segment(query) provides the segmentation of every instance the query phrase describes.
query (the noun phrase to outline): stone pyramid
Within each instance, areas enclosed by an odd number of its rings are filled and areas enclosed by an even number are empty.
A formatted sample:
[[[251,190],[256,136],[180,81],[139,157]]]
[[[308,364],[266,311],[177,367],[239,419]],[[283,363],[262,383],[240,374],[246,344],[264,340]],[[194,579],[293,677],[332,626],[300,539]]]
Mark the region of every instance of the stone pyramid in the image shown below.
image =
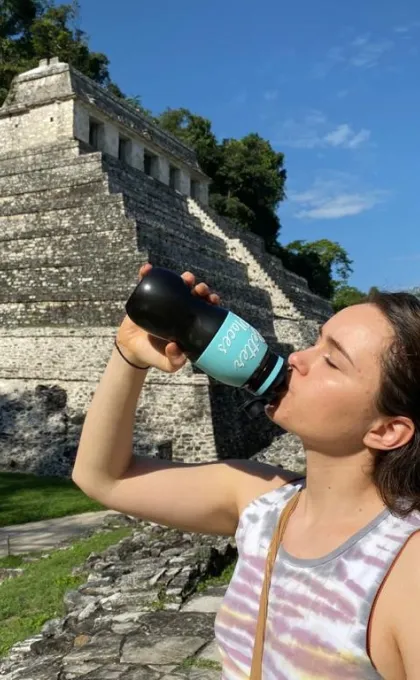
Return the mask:
[[[208,206],[209,179],[200,169],[193,151],[131,107],[113,96],[68,65],[53,59],[16,78],[0,114],[0,468],[70,476],[85,413],[111,353],[115,332],[125,313],[124,306],[136,283],[139,266],[146,261],[181,272],[189,269],[221,294],[223,304],[257,327],[273,348],[285,355],[311,342],[319,327],[332,313],[329,303],[311,293],[305,280],[286,270],[278,259],[265,254],[262,241],[214,213]],[[188,365],[174,377],[151,370],[137,413],[133,452],[192,462],[273,454],[276,461],[290,463],[290,454],[300,453],[299,442],[275,429],[266,418],[250,421],[243,411],[243,392],[218,384]]]

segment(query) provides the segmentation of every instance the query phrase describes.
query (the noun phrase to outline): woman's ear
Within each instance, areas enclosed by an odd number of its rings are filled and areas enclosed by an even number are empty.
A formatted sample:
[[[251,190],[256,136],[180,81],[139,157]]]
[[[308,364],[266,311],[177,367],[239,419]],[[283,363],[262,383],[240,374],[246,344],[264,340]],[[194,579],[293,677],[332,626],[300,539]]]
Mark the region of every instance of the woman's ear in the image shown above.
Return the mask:
[[[413,422],[410,418],[402,416],[396,416],[394,417],[381,417],[376,420],[364,437],[363,442],[366,447],[379,450],[390,450],[402,447],[411,440],[415,432],[415,427]]]

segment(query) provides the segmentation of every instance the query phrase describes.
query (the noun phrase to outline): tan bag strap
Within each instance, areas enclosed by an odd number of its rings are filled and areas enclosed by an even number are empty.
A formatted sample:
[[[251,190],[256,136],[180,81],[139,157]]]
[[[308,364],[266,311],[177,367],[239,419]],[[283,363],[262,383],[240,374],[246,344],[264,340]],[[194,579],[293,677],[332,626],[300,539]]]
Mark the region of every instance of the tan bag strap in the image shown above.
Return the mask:
[[[300,490],[290,499],[284,508],[279,518],[269,549],[265,567],[265,572],[261,596],[252,661],[250,680],[262,680],[262,665],[266,626],[269,592],[272,573],[276,557],[289,519],[297,504],[299,497]]]

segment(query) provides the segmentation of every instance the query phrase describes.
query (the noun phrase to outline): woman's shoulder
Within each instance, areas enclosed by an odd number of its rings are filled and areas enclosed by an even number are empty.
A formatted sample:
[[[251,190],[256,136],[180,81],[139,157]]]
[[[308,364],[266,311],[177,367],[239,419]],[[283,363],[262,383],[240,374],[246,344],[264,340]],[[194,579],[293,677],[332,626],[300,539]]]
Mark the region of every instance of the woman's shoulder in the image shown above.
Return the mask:
[[[239,517],[247,507],[259,498],[268,497],[271,492],[280,489],[287,489],[292,485],[304,479],[304,474],[289,470],[282,467],[253,460],[227,460],[228,466],[234,473],[232,480],[235,487],[238,515]]]
[[[284,481],[277,486],[257,495],[249,501],[249,503],[244,506],[241,513],[242,516],[249,512],[254,512],[258,510],[263,513],[274,506],[278,512],[280,506],[286,504],[290,497],[305,486],[306,480],[305,476],[295,474],[292,479]]]
[[[280,513],[292,496],[305,486],[306,479],[302,475],[294,474],[292,479],[288,480],[284,483],[279,482],[277,486],[252,497],[247,504],[243,507],[239,516],[239,520],[236,533],[236,541],[240,540],[243,536],[245,532],[252,531],[253,534],[272,530],[276,524]]]

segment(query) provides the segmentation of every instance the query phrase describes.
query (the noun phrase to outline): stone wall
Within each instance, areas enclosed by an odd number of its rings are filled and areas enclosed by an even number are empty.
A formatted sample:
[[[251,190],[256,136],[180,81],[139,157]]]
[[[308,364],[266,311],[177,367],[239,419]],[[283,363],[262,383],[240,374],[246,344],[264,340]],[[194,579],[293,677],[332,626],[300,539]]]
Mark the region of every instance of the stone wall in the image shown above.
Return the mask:
[[[57,143],[71,139],[70,132],[72,130],[74,114],[74,101],[61,102],[53,101],[40,108],[28,109],[14,109],[7,117],[3,117],[0,108],[0,129],[1,149],[2,153],[12,152],[17,149],[37,148],[43,145],[49,145],[52,138]]]
[[[70,475],[85,414],[112,350],[113,337],[125,313],[124,306],[137,281],[138,267],[146,261],[181,272],[189,268],[221,294],[223,304],[257,327],[271,346],[285,356],[312,341],[319,323],[332,313],[327,303],[311,293],[305,281],[284,269],[280,261],[265,254],[261,240],[217,216],[206,206],[109,154],[94,151],[80,141],[72,139],[0,154],[0,468]],[[303,461],[292,454],[299,453],[299,442],[282,434],[265,417],[250,422],[242,408],[246,396],[241,391],[219,385],[188,365],[174,377],[151,370],[137,413],[134,437],[134,453],[195,461],[261,455],[267,460],[286,463],[299,469]]]

